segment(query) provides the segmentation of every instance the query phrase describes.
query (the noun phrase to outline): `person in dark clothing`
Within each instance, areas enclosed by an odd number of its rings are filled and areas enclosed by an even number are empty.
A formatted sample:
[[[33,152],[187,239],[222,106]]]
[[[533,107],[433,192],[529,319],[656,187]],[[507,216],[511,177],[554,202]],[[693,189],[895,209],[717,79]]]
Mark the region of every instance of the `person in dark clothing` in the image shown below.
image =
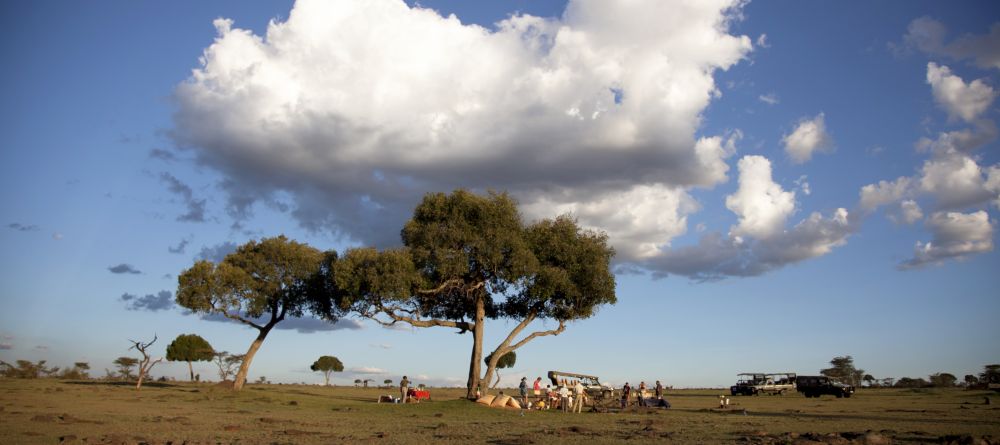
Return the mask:
[[[627,407],[631,391],[630,386],[627,381],[623,387],[621,403],[623,410]]]

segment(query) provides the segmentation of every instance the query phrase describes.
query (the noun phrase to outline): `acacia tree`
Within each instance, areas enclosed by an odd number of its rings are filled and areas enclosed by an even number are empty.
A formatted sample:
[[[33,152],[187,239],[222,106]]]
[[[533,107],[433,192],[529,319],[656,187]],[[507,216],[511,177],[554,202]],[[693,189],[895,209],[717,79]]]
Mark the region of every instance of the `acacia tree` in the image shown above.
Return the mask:
[[[225,351],[214,353],[213,362],[216,364],[221,381],[225,381],[235,374],[237,370],[245,357],[241,354],[231,354]]]
[[[131,357],[124,357],[124,356],[116,359],[113,363],[119,367],[119,373],[122,377],[126,381],[132,377],[132,368],[136,366],[139,362],[139,360]]]
[[[322,356],[311,365],[310,369],[315,372],[323,372],[325,377],[325,385],[329,387],[329,380],[331,372],[343,372],[344,366],[338,358],[331,356]]]
[[[521,292],[507,300],[501,307],[501,315],[519,322],[490,355],[484,381],[489,382],[500,360],[537,337],[560,334],[565,330],[567,322],[591,317],[601,305],[616,303],[615,279],[610,269],[610,263],[615,251],[607,245],[607,234],[581,230],[573,218],[562,216],[552,220],[543,220],[525,230],[525,237],[538,264],[536,268],[526,281]],[[516,338],[535,320],[553,320],[559,324],[555,329],[535,331],[515,343]]]
[[[495,389],[501,380],[499,369],[512,368],[516,362],[516,352],[512,351],[500,357],[495,366],[496,380],[490,387],[490,389]],[[492,361],[493,354],[489,354],[484,360],[487,365]],[[483,380],[488,384],[488,380]]]
[[[239,390],[244,386],[252,360],[271,330],[288,316],[299,317],[308,311],[315,312],[315,300],[310,297],[317,291],[316,278],[323,275],[324,254],[316,249],[280,236],[246,243],[217,264],[207,261],[199,261],[180,275],[176,300],[178,304],[195,312],[221,315],[256,329],[258,334],[246,353],[235,378],[232,389]],[[336,321],[336,311],[324,310],[324,316],[332,321]]]
[[[506,194],[491,193],[486,198],[463,190],[457,190],[451,194],[435,193],[426,195],[402,230],[402,241],[407,248],[378,252],[373,249],[352,249],[337,264],[335,275],[337,287],[351,302],[355,311],[384,325],[404,322],[416,327],[444,327],[458,329],[460,334],[472,332],[472,346],[466,396],[472,398],[480,384],[484,322],[486,318],[496,318],[499,304],[495,299],[520,283],[534,266],[534,259],[522,235],[521,221],[514,201]]]
[[[189,366],[190,381],[195,381],[192,363],[194,361],[211,361],[215,356],[215,352],[211,345],[203,338],[195,334],[181,334],[167,348],[166,359],[170,361],[185,361]]]
[[[482,389],[483,338],[485,319],[509,318],[519,322],[494,352],[497,360],[535,338],[564,332],[566,321],[589,317],[598,305],[615,302],[613,277],[608,268],[613,251],[607,247],[605,235],[582,233],[570,218],[545,221],[525,230],[515,203],[507,194],[495,193],[482,197],[461,189],[449,195],[438,193],[426,195],[402,230],[404,248],[379,252],[372,248],[351,249],[333,267],[339,307],[347,307],[384,325],[404,322],[416,327],[446,327],[472,333],[472,347],[466,397],[473,398],[477,389]],[[535,320],[556,320],[557,328],[533,332],[515,343],[519,335]],[[485,382],[489,383],[496,365],[487,362]]]
[[[830,361],[831,367],[820,371],[821,374],[828,377],[834,378],[857,387],[860,385],[861,378],[865,374],[865,370],[855,368],[852,357],[848,354],[847,356],[835,357]]]

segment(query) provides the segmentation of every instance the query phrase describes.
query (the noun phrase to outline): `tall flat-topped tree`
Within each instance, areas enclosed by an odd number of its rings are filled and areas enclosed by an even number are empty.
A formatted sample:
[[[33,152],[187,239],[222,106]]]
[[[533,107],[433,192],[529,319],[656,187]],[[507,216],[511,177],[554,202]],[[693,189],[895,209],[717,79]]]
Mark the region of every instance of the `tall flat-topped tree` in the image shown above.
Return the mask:
[[[233,389],[238,390],[244,386],[252,359],[270,331],[288,316],[298,317],[316,310],[317,301],[313,298],[319,291],[316,283],[324,268],[324,253],[307,245],[279,237],[247,242],[218,264],[207,261],[199,261],[180,275],[176,300],[178,304],[195,312],[221,315],[256,329],[258,334],[246,353],[235,378]],[[336,311],[324,310],[324,316],[332,321],[336,321]]]
[[[462,190],[450,194],[427,194],[401,232],[405,248],[379,252],[372,248],[351,249],[337,262],[333,274],[339,302],[364,316],[386,325],[402,322],[417,327],[449,327],[474,334],[466,396],[474,397],[477,389],[485,389],[482,379],[484,323],[486,319],[515,318],[522,321],[493,355],[498,359],[539,336],[556,335],[564,330],[566,321],[589,317],[598,304],[614,303],[614,280],[608,269],[612,251],[606,247],[606,236],[580,232],[572,220],[562,219],[525,230],[514,201],[506,194],[491,193],[484,197]],[[557,329],[532,333],[515,344],[510,343],[535,319],[552,319],[560,321]],[[489,382],[496,365],[487,363],[489,370],[485,383]],[[543,252],[549,248],[562,249],[556,253]]]
[[[489,356],[486,373],[482,381],[489,382],[502,359],[537,337],[558,335],[565,330],[567,322],[591,317],[601,305],[616,303],[615,278],[610,269],[610,263],[615,251],[607,243],[607,234],[582,230],[571,217],[561,216],[553,220],[543,220],[525,229],[525,238],[538,264],[524,283],[520,292],[508,298],[500,309],[501,316],[519,322]],[[559,323],[555,329],[535,331],[517,340],[529,325],[536,320],[551,320]]]
[[[210,344],[203,338],[196,334],[180,334],[167,348],[166,359],[170,361],[185,361],[189,366],[190,381],[195,381],[192,362],[197,361],[210,361],[215,357],[216,353]]]
[[[521,220],[514,201],[507,194],[497,193],[481,196],[461,189],[450,194],[434,193],[426,195],[402,230],[403,249],[377,252],[373,249],[356,249],[349,251],[337,263],[335,275],[338,289],[354,303],[353,309],[362,315],[384,324],[403,322],[416,327],[437,326],[455,328],[461,333],[472,332],[473,340],[468,381],[468,396],[473,397],[481,376],[483,323],[486,318],[496,317],[498,304],[495,298],[517,285],[535,267],[535,261],[522,234]]]

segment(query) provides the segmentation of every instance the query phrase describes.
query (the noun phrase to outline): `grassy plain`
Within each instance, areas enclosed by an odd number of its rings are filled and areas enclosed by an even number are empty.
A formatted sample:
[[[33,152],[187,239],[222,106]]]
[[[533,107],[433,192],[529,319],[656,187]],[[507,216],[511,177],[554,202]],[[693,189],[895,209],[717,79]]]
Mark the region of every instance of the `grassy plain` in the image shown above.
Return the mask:
[[[1000,437],[1000,395],[981,391],[945,390],[864,390],[850,399],[809,399],[797,394],[781,396],[733,397],[730,410],[718,410],[718,390],[681,390],[668,393],[672,410],[633,410],[617,413],[525,412],[487,408],[461,399],[463,389],[432,389],[433,401],[410,405],[376,404],[377,395],[392,393],[390,389],[291,385],[249,385],[239,393],[205,384],[174,383],[145,385],[140,392],[128,385],[93,382],[0,379],[0,444],[36,443],[246,443],[478,443],[507,444],[656,442],[689,443],[995,443]],[[987,395],[995,402],[985,405]]]

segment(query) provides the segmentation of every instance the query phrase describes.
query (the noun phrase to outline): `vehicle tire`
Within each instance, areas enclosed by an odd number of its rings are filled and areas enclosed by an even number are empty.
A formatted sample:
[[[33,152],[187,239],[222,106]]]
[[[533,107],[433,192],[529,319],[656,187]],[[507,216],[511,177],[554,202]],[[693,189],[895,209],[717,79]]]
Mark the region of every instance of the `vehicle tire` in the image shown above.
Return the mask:
[[[844,396],[844,394],[839,392],[836,395],[837,398],[843,398]]]

